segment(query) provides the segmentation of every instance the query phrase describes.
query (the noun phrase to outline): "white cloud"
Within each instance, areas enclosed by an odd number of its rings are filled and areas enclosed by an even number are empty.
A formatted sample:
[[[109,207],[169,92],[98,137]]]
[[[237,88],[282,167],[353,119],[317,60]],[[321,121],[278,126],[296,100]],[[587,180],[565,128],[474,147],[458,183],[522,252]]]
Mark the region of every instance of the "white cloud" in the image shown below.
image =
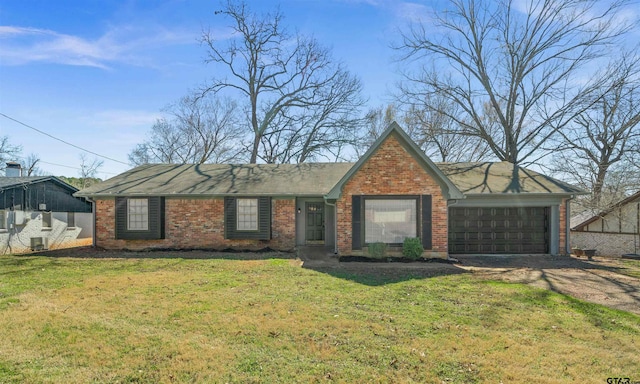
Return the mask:
[[[431,16],[432,9],[427,6],[426,5],[412,2],[393,2],[393,8],[396,18],[402,20],[412,22],[423,22],[428,20]]]
[[[347,3],[358,4],[365,4],[385,11],[391,13],[397,20],[395,21],[400,23],[408,21],[412,22],[425,21],[431,16],[428,15],[432,12],[432,8],[424,4],[409,1],[387,0],[341,0]]]
[[[165,47],[169,45],[196,44],[196,34],[182,31],[172,31],[164,29],[150,30],[142,30],[131,27],[114,27],[98,38],[94,39],[59,33],[51,30],[11,26],[0,26],[0,55],[3,65],[20,65],[35,62],[42,62],[78,66],[86,66],[107,69],[114,63],[123,63],[144,66],[150,65],[151,60],[144,54],[151,49]]]
[[[98,111],[92,114],[87,115],[83,117],[83,123],[90,123],[97,127],[107,127],[111,128],[120,127],[124,129],[135,127],[145,126],[150,128],[155,122],[159,118],[163,115],[160,112],[156,112],[139,110],[115,110],[110,110]]]

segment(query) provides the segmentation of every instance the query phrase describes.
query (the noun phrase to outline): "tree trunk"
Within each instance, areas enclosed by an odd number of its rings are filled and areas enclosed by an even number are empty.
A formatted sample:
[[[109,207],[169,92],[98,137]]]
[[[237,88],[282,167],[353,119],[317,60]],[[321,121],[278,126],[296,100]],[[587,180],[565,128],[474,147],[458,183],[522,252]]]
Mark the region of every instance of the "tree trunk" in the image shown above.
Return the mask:
[[[606,175],[608,170],[608,166],[600,165],[596,176],[596,180],[593,186],[593,192],[592,190],[593,198],[594,206],[599,207],[600,202]]]
[[[257,158],[261,136],[260,135],[256,133],[254,136],[250,161],[250,164],[256,164],[257,162]]]

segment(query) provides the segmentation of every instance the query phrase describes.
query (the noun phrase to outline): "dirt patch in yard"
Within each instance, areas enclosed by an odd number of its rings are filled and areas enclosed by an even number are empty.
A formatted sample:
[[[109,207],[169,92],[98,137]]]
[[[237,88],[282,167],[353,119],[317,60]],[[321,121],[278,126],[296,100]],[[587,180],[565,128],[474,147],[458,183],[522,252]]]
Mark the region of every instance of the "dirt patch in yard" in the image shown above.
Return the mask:
[[[475,257],[461,257],[458,266],[482,278],[527,284],[565,294],[587,301],[604,305],[613,308],[640,314],[640,279],[634,276],[640,276],[640,261],[595,257],[591,260],[569,256],[477,256]]]

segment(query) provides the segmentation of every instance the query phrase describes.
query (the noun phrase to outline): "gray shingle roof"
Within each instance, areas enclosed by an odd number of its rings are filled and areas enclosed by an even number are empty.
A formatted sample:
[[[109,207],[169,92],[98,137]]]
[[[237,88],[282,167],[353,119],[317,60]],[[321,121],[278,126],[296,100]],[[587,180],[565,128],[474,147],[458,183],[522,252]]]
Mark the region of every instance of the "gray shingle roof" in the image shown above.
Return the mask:
[[[516,167],[510,162],[480,162],[478,163],[435,163],[442,171],[465,195],[474,194],[565,194],[584,194],[584,191],[571,185],[528,169],[520,167]]]
[[[308,164],[269,164],[233,165],[223,164],[179,165],[161,164],[140,166],[101,183],[82,190],[74,195],[82,197],[130,196],[152,195],[173,196],[217,196],[234,195],[255,196],[259,195],[282,196],[325,196],[351,168],[355,163],[310,163]],[[565,183],[524,168],[516,168],[515,172],[512,164],[504,162],[494,163],[435,163],[459,190],[466,194],[559,194],[570,195],[584,191]]]
[[[196,195],[211,196],[239,195],[252,196],[260,195],[283,196],[321,196],[327,193],[351,167],[353,163],[310,163],[306,164],[249,164],[237,165],[221,164],[179,165],[161,164],[140,166],[103,182],[78,192],[75,196],[92,197],[150,195],[177,196],[192,196]]]

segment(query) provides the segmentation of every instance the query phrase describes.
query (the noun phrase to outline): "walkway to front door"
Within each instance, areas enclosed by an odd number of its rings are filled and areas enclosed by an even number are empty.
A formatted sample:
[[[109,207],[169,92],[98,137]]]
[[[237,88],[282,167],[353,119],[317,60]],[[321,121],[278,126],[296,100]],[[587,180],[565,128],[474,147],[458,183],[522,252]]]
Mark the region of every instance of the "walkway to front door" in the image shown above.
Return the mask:
[[[305,207],[306,215],[306,244],[324,244],[325,225],[324,220],[324,202],[307,202]]]

